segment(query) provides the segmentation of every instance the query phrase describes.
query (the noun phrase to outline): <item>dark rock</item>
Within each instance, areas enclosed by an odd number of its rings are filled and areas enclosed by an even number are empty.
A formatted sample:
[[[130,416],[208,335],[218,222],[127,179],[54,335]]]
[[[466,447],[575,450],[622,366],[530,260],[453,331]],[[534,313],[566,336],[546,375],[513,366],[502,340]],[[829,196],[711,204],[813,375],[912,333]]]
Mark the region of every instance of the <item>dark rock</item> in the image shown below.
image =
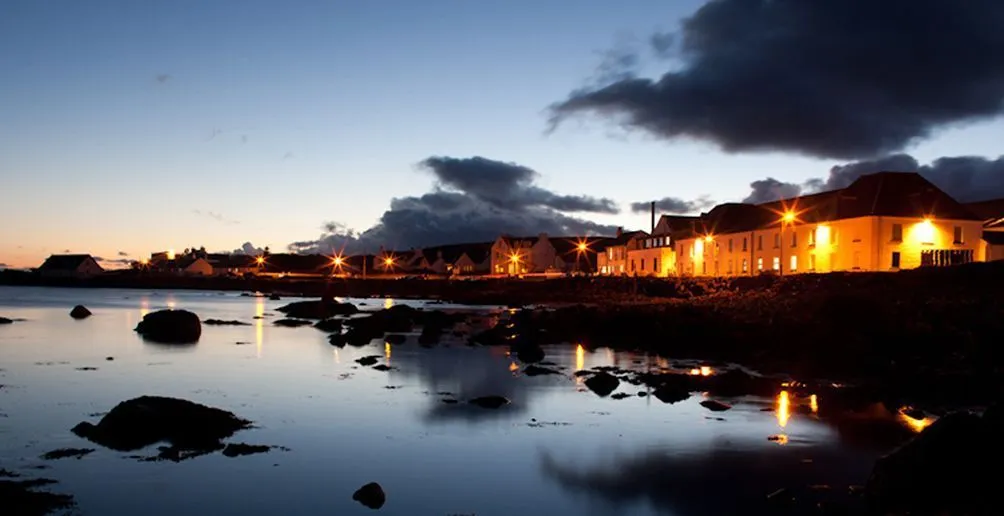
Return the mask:
[[[74,434],[102,446],[119,451],[133,451],[164,440],[180,450],[193,450],[222,447],[220,441],[231,436],[238,431],[250,427],[251,422],[240,418],[229,412],[180,399],[154,396],[142,396],[118,404],[95,425],[88,422],[82,422],[72,429]]]
[[[448,399],[442,399],[441,402],[447,404],[456,404],[460,402],[458,401],[460,400],[447,398]]]
[[[404,344],[407,339],[407,335],[397,334],[387,334],[384,338],[385,342],[393,345],[397,345]]]
[[[56,483],[52,479],[36,479],[14,480],[0,479],[0,506],[4,510],[4,514],[21,515],[43,515],[52,513],[60,509],[67,509],[74,506],[73,496],[36,491],[37,487]],[[13,473],[10,477],[17,477]]]
[[[338,319],[324,319],[314,324],[314,327],[322,331],[329,333],[341,332],[343,327],[342,321]]]
[[[114,361],[114,357],[110,356],[109,356],[104,359],[107,361]]]
[[[596,374],[596,371],[590,370],[578,370],[580,371],[574,371],[573,376],[577,377],[588,376],[595,374]]]
[[[380,356],[376,355],[369,356],[365,356],[360,358],[355,361],[363,366],[369,366],[373,365],[377,363]]]
[[[562,374],[558,371],[547,368],[534,365],[529,365],[523,370],[523,374],[527,376],[554,375],[559,375]]]
[[[866,497],[871,508],[883,514],[894,513],[910,513],[939,514],[947,511],[953,514],[983,514],[998,503],[996,493],[997,476],[989,473],[997,467],[1002,454],[1000,437],[988,423],[977,416],[964,412],[946,415],[929,426],[909,442],[876,462],[866,486]]]
[[[747,395],[775,396],[780,383],[773,379],[751,375],[739,369],[732,369],[723,373],[713,375],[707,378],[700,378],[707,383],[707,391],[714,395],[726,397],[735,397]]]
[[[471,399],[467,402],[482,408],[491,409],[497,409],[510,403],[510,400],[501,396],[484,396]]]
[[[312,324],[311,322],[306,320],[298,319],[285,318],[274,321],[274,326],[289,327],[293,328],[297,327],[308,326]]]
[[[197,315],[189,311],[183,310],[162,310],[148,313],[134,330],[141,334],[145,339],[155,342],[171,344],[179,344],[194,343],[198,341],[201,335],[201,323]]]
[[[341,303],[331,300],[314,300],[309,301],[299,301],[275,309],[291,318],[312,319],[318,320],[325,319],[338,315],[351,315],[359,312],[358,308],[350,303]]]
[[[726,411],[732,408],[731,405],[726,404],[722,402],[715,400],[705,400],[701,402],[700,401],[700,405],[710,410],[715,412],[719,412]]]
[[[519,360],[524,363],[534,363],[543,361],[545,357],[545,352],[539,345],[526,345],[520,346],[515,349],[516,355]]]
[[[95,371],[99,369],[97,367],[87,366],[83,366],[85,367],[82,367],[74,368],[79,371]]]
[[[3,317],[0,317],[0,325],[7,324],[12,324],[14,321],[11,319]]]
[[[605,372],[599,372],[585,380],[585,385],[592,391],[602,397],[608,396],[610,394],[619,386],[620,381],[615,377]]]
[[[647,397],[648,395],[648,393],[644,391],[639,391],[637,394],[638,397]]]
[[[222,452],[224,456],[232,458],[236,457],[269,452],[272,448],[271,446],[261,445],[251,445],[243,443],[232,443],[226,445]]]
[[[206,325],[223,326],[249,326],[252,324],[235,320],[234,320],[207,319],[201,323]]]
[[[44,460],[56,460],[66,458],[75,458],[79,459],[86,455],[95,451],[94,449],[86,448],[61,448],[44,453],[40,458]]]
[[[269,296],[269,300],[276,301],[281,300],[281,298],[280,296],[276,294],[273,294]]]
[[[380,365],[373,366],[372,369],[383,372],[384,372],[396,369],[395,368],[384,364],[378,364]]]
[[[353,493],[352,499],[369,508],[374,510],[379,509],[385,504],[386,500],[385,494],[381,486],[376,481],[363,486]]]
[[[677,385],[668,384],[664,384],[657,387],[653,390],[652,395],[664,403],[671,404],[684,401],[690,398],[690,391]]]
[[[620,392],[622,393],[615,393],[610,396],[612,399],[621,400],[619,399],[624,399],[629,397],[633,397],[633,395],[626,393]]]
[[[344,348],[347,342],[345,336],[341,334],[336,333],[329,336],[329,343],[333,346],[341,348]]]
[[[425,347],[430,347],[439,343],[443,333],[441,329],[428,326],[424,326],[419,336],[418,341],[419,344]]]
[[[77,305],[70,311],[70,316],[75,319],[84,319],[92,315],[91,311],[82,305]]]

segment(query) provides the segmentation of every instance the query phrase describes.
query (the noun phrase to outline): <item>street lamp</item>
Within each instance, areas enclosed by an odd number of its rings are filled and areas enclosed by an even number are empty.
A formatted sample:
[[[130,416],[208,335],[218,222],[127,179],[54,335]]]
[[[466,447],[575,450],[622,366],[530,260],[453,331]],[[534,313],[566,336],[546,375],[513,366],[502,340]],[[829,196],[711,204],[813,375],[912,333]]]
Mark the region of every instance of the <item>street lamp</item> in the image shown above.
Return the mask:
[[[779,260],[778,273],[780,277],[783,273],[785,267],[783,251],[785,245],[784,230],[786,225],[791,224],[796,220],[796,216],[795,212],[789,209],[782,214],[781,221],[779,249]]]
[[[587,270],[591,265],[588,256],[589,246],[589,242],[584,239],[580,239],[576,244],[576,267],[581,273],[581,265],[580,261],[582,256],[585,255],[587,263]]]
[[[383,263],[384,264],[385,272],[387,272],[393,267],[394,263],[394,258],[389,256],[384,258]]]
[[[515,251],[510,254],[510,274],[513,275],[517,274],[518,270],[518,267],[520,260],[519,252]]]

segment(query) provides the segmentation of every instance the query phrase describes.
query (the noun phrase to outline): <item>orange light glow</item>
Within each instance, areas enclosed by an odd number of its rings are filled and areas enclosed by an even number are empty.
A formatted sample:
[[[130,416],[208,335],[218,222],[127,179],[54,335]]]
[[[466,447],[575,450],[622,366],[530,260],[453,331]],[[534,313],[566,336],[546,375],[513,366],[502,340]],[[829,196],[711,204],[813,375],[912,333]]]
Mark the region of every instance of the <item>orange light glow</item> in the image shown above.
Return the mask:
[[[585,351],[584,347],[579,343],[576,348],[575,355],[575,359],[576,361],[575,366],[577,371],[583,370],[585,367]]]
[[[336,256],[332,258],[332,264],[337,267],[341,267],[342,266],[344,261],[342,256]]]
[[[819,408],[817,395],[813,394],[810,397],[810,409],[813,414],[818,413]]]
[[[510,362],[509,369],[510,372],[515,372],[519,369],[518,365],[514,362]]]
[[[520,260],[520,258],[519,254],[514,252],[510,256],[510,261],[514,264],[518,263]]]
[[[712,243],[714,239],[712,235],[707,235],[704,237],[704,241],[710,243],[711,241]]]
[[[794,222],[796,218],[796,214],[792,211],[788,210],[790,211],[787,211],[783,214],[782,219],[785,223],[790,223]]]
[[[264,257],[260,256],[259,255],[256,259],[256,263],[259,265],[265,264],[264,263]]]
[[[391,344],[386,342],[385,341],[385,346],[384,351],[386,360],[390,361],[392,352]]]
[[[149,259],[147,258],[143,258],[138,262],[142,265],[145,266],[149,264]]]
[[[925,218],[923,221],[915,225],[911,234],[915,243],[924,244],[929,244],[934,243],[937,231],[931,218]]]
[[[778,394],[776,413],[779,426],[783,428],[786,427],[790,417],[790,396],[788,391],[784,390]]]
[[[779,434],[768,438],[772,441],[775,442],[779,445],[786,445],[789,441],[789,437],[785,434]]]
[[[919,419],[914,418],[907,415],[902,410],[898,413],[897,417],[900,421],[913,431],[917,433],[920,433],[934,422],[934,418],[927,417]]]
[[[710,376],[713,372],[712,368],[708,366],[702,366],[698,368],[694,368],[689,371],[689,374],[695,376]]]
[[[384,265],[388,267],[392,266],[394,264],[394,260],[392,257],[388,257],[384,259]]]
[[[173,249],[169,249],[167,252],[167,259],[170,260],[174,260],[176,255],[175,256],[175,252]]]

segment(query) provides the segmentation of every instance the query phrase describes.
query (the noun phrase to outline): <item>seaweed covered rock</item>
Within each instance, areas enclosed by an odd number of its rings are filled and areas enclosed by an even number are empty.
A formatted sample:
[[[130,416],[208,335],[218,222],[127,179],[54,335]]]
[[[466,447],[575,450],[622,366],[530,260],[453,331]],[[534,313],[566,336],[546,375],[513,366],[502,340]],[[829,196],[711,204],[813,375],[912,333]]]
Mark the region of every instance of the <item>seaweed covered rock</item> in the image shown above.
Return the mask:
[[[161,310],[146,314],[135,330],[146,339],[155,342],[174,344],[196,343],[201,335],[201,323],[197,315],[187,310]]]
[[[276,309],[278,311],[285,314],[291,318],[321,320],[340,315],[351,315],[359,312],[358,308],[350,303],[342,303],[332,300],[311,300],[294,302]]]
[[[240,418],[229,412],[181,399],[155,396],[143,396],[119,403],[96,424],[81,422],[72,429],[73,433],[96,444],[118,451],[128,451],[137,450],[159,442],[166,442],[176,449],[183,450],[215,449],[223,447],[221,441],[239,431],[251,427],[251,422]]]

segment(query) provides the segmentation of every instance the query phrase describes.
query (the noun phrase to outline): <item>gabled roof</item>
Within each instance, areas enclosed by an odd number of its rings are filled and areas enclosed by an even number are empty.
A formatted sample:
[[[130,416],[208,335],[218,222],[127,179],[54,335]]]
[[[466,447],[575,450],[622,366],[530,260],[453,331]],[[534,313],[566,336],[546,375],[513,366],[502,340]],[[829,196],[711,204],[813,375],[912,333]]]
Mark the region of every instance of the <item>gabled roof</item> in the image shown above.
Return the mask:
[[[243,254],[209,254],[206,260],[215,268],[246,268],[256,266],[256,257]]]
[[[846,188],[755,205],[740,203],[730,203],[719,205],[700,217],[691,229],[681,229],[673,234],[676,239],[709,234],[735,233],[764,229],[779,224],[785,212],[790,210],[796,213],[798,223],[819,223],[837,220],[871,216],[919,218],[931,216],[937,219],[962,220],[983,220],[957,201],[918,174],[910,172],[881,172],[860,177]]]
[[[975,215],[986,221],[996,220],[1004,218],[1004,198],[1000,199],[996,199],[970,203],[963,205]]]
[[[66,254],[64,255],[51,255],[39,268],[39,270],[52,271],[75,271],[85,262],[89,259],[93,260],[93,256],[86,254]]]
[[[331,258],[327,256],[318,254],[305,255],[289,254],[284,253],[280,254],[273,254],[266,256],[262,268],[264,272],[279,273],[322,274],[331,272],[332,268]]]
[[[700,216],[670,215],[665,214],[660,217],[659,221],[656,225],[656,229],[659,229],[660,227],[665,225],[668,229],[670,233],[691,229],[695,223],[700,220]]]
[[[596,250],[604,250],[610,247],[624,246],[633,239],[638,238],[644,238],[650,235],[647,232],[638,230],[639,231],[633,231],[623,232],[620,236],[601,240],[600,242],[590,246]]]

